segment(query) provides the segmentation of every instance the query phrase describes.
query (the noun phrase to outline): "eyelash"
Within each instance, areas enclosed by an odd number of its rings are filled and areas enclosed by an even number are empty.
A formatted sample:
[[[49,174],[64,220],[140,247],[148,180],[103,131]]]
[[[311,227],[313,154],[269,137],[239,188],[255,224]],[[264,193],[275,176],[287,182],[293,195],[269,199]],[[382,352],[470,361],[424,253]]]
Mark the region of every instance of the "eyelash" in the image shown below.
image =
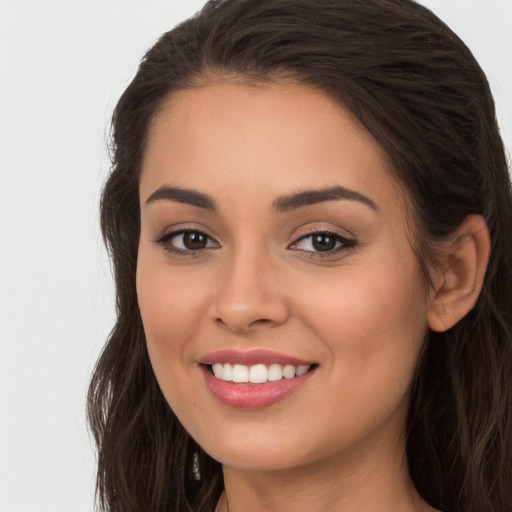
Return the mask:
[[[335,255],[341,252],[347,251],[354,248],[358,242],[354,239],[348,238],[334,231],[326,230],[315,230],[303,235],[302,235],[288,247],[290,248],[309,238],[315,237],[324,237],[334,239],[335,243],[339,244],[338,247],[325,251],[314,251],[302,250],[308,257],[315,258],[323,258]],[[315,243],[312,240],[311,244]]]
[[[315,258],[323,258],[335,255],[343,251],[347,251],[354,248],[357,244],[356,240],[345,237],[334,231],[324,230],[316,230],[300,236],[298,239],[288,246],[289,249],[300,251],[300,249],[291,249],[292,247],[309,238],[316,236],[332,238],[339,245],[333,249],[325,251],[302,250],[308,257]],[[153,241],[162,246],[164,250],[172,254],[183,256],[194,256],[199,254],[204,251],[219,248],[218,244],[214,241],[217,246],[208,246],[198,249],[182,249],[174,246],[170,243],[172,239],[182,235],[193,234],[203,236],[207,239],[207,244],[214,240],[211,237],[202,231],[195,229],[183,229],[167,233]]]
[[[197,255],[205,250],[213,249],[207,246],[203,248],[195,250],[191,249],[182,249],[174,246],[170,243],[172,239],[177,237],[181,235],[192,234],[203,236],[207,239],[207,244],[213,239],[201,230],[193,229],[182,229],[170,232],[165,234],[159,238],[153,241],[162,246],[164,250],[172,254],[187,256],[192,256]]]

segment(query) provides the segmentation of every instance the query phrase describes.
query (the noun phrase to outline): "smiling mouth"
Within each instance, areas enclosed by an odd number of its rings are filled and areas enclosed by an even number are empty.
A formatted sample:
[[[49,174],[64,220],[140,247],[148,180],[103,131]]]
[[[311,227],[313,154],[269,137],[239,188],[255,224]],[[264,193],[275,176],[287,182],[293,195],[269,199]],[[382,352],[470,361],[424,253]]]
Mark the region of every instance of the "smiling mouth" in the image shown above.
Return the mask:
[[[244,384],[260,384],[268,382],[274,382],[293,379],[302,376],[316,368],[317,364],[302,365],[298,366],[290,365],[272,364],[268,365],[262,364],[257,364],[249,366],[240,364],[220,363],[214,363],[216,364],[206,365],[212,375],[216,378],[223,381]]]

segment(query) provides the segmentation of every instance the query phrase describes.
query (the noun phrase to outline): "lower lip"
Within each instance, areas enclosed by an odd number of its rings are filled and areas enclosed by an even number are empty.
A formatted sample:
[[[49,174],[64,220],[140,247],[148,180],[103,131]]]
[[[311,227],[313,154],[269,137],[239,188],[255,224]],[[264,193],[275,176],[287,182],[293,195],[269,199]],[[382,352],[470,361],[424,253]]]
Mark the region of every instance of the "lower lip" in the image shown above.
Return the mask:
[[[301,388],[309,379],[315,370],[311,370],[302,376],[289,379],[284,379],[277,381],[258,384],[232,383],[234,382],[224,381],[215,377],[207,366],[201,365],[206,385],[209,390],[221,403],[230,407],[242,409],[256,409],[270,406],[286,398]]]

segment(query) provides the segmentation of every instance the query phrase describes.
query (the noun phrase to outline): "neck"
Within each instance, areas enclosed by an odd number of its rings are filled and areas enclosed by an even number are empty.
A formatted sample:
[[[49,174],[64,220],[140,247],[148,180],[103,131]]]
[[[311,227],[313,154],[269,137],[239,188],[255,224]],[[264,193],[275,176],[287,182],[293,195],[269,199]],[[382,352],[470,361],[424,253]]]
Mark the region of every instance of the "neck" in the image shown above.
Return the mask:
[[[259,470],[254,471],[223,467],[225,490],[219,502],[216,512],[282,512],[291,510],[298,512],[430,512],[435,510],[421,499],[414,487],[409,475],[405,453],[405,441],[401,439],[398,446],[394,444],[393,449],[383,453],[375,445],[373,450],[366,450],[366,455],[356,448],[347,453],[297,468],[267,471]]]

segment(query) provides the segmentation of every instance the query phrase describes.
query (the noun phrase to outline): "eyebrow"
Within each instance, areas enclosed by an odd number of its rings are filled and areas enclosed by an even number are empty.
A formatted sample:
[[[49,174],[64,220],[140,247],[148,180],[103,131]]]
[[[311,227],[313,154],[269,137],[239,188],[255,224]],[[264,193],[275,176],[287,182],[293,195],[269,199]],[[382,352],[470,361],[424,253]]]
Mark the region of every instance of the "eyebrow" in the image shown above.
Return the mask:
[[[208,210],[215,211],[217,208],[214,200],[209,196],[194,190],[183,188],[164,185],[151,194],[146,201],[146,205],[162,200],[168,200],[191,205]]]
[[[286,212],[295,209],[328,201],[339,200],[347,200],[360,202],[368,206],[378,212],[379,208],[375,202],[366,196],[356,191],[340,186],[321,189],[300,191],[296,193],[278,198],[272,204],[273,209],[278,212]]]
[[[306,190],[280,197],[273,201],[272,208],[275,212],[283,213],[303,207],[334,200],[346,200],[357,201],[366,205],[378,212],[379,208],[375,202],[366,196],[356,191],[340,186],[330,187],[330,188]],[[217,207],[215,201],[209,196],[198,191],[189,189],[164,185],[151,194],[146,201],[146,205],[163,200],[168,200],[191,205],[208,210],[216,211]]]

